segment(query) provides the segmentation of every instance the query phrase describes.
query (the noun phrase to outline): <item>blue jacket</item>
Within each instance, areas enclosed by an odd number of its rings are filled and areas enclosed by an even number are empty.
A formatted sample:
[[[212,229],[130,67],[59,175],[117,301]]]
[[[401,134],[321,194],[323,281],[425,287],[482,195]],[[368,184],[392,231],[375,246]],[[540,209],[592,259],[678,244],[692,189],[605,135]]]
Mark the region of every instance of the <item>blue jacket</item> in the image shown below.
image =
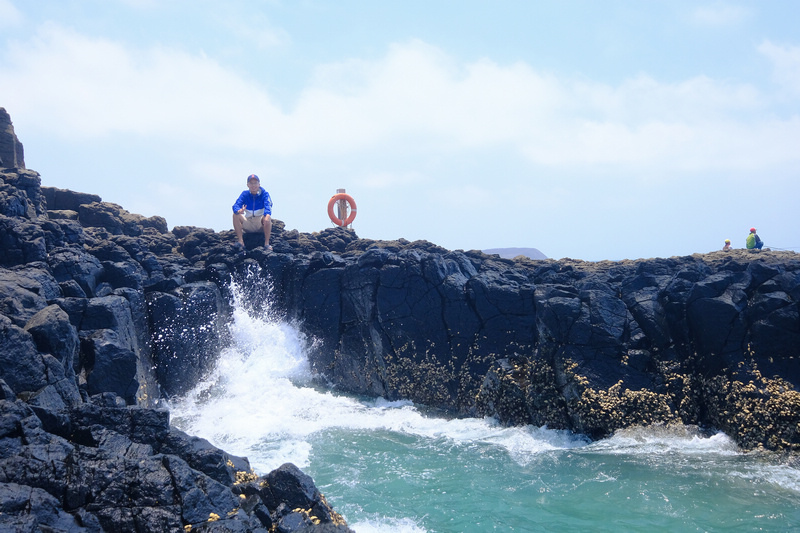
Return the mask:
[[[232,207],[234,213],[239,211],[244,206],[246,210],[245,217],[258,216],[264,214],[271,215],[272,200],[268,192],[261,186],[258,195],[252,195],[248,189],[242,192]]]

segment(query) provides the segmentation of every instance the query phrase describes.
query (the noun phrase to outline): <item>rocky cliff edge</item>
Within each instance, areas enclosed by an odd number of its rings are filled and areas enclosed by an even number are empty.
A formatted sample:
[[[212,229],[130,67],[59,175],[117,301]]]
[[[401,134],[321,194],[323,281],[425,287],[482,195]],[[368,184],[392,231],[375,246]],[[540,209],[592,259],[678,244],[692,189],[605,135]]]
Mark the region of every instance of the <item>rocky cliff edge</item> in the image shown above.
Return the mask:
[[[100,531],[121,523],[133,529],[207,528],[221,519],[251,532],[279,523],[307,527],[348,528],[303,474],[287,464],[281,474],[296,491],[285,497],[265,489],[281,483],[253,474],[246,462],[172,428],[158,400],[185,392],[206,373],[226,340],[232,279],[268,288],[273,311],[296,323],[311,337],[309,358],[318,377],[342,390],[394,399],[405,398],[457,415],[492,416],[505,423],[569,429],[597,439],[627,426],[685,424],[728,433],[745,449],[796,451],[800,448],[800,306],[800,256],[794,253],[738,250],[681,257],[594,263],[572,260],[503,259],[476,251],[450,251],[424,241],[369,241],[338,227],[306,235],[275,221],[271,254],[248,236],[245,251],[235,250],[233,233],[194,227],[168,227],[163,217],[142,217],[92,195],[42,186],[39,174],[23,168],[0,169],[0,485],[3,519],[15,524],[44,523],[74,531]],[[265,296],[267,288],[250,294],[254,300]]]
[[[208,367],[224,338],[227,303],[218,285],[226,274],[187,259],[178,249],[190,246],[203,231],[185,231],[184,240],[168,232],[163,217],[141,217],[92,195],[41,187],[39,173],[23,168],[22,151],[4,109],[0,108],[0,251],[0,531],[102,532],[106,531],[307,532],[351,532],[344,519],[331,508],[310,477],[289,463],[263,476],[253,472],[246,458],[233,456],[170,425],[168,410],[159,407],[161,398],[186,389]],[[190,316],[191,335],[180,335],[173,326]]]

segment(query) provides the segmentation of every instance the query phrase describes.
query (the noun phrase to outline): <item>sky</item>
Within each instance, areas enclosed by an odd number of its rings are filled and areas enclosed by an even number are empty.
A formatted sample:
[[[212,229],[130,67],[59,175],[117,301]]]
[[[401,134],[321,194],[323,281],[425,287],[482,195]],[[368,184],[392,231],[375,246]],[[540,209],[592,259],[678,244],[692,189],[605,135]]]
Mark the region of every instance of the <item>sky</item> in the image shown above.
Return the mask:
[[[0,107],[6,107],[25,150],[25,166],[40,173],[43,185],[96,194],[135,213],[164,216],[169,225],[231,230],[231,207],[253,172],[274,200],[273,217],[304,233],[334,227],[327,215],[328,200],[343,187],[359,207],[352,227],[361,238],[426,240],[452,250],[534,247],[549,257],[595,261],[678,256],[720,250],[726,237],[741,248],[754,225],[768,248],[800,250],[800,1],[573,0],[294,0],[0,0]]]

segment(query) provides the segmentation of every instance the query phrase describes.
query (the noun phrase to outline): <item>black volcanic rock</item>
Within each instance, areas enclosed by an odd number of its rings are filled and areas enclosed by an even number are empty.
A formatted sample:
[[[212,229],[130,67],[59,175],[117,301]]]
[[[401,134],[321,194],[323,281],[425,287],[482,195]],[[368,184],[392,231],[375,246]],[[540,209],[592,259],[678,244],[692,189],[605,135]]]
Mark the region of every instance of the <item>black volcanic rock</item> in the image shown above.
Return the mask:
[[[375,245],[366,252],[327,262],[302,260],[285,267],[276,261],[266,266],[276,283],[278,300],[318,341],[310,356],[317,370],[344,390],[394,399],[407,398],[464,415],[492,415],[508,423],[546,425],[601,437],[629,425],[678,422],[723,429],[745,448],[799,449],[798,415],[783,416],[799,407],[800,368],[797,364],[800,328],[797,281],[800,277],[800,258],[796,253],[732,251],[677,258],[614,262],[504,260],[474,252],[426,252],[412,247]],[[751,381],[761,393],[753,397],[744,392]]]
[[[160,399],[184,393],[207,374],[227,340],[232,280],[247,286],[241,305],[259,311],[268,298],[272,313],[297,323],[311,339],[309,359],[320,381],[357,394],[409,399],[457,415],[492,416],[507,424],[530,424],[567,429],[599,438],[625,427],[655,424],[689,424],[727,432],[745,449],[800,451],[800,254],[743,250],[634,261],[601,262],[507,259],[477,251],[450,251],[426,241],[370,241],[340,227],[306,235],[274,220],[270,254],[255,235],[246,235],[244,250],[235,249],[233,232],[191,227],[167,228],[163,217],[141,217],[91,195],[43,187],[35,171],[16,168],[0,171],[0,492],[0,524],[13,528],[163,531],[192,526],[194,531],[348,531],[347,527],[303,473],[288,465],[259,479],[245,461],[170,427],[167,412],[159,409]]]
[[[4,108],[0,106],[0,168],[25,169],[23,144],[18,140],[14,131],[12,122],[10,116]]]
[[[675,258],[596,263],[568,260],[505,259],[475,251],[449,251],[425,241],[367,241],[340,227],[304,235],[275,221],[272,244],[277,252],[266,254],[258,241],[247,239],[244,253],[234,250],[232,233],[184,226],[166,234],[138,216],[84,194],[59,191],[63,203],[78,207],[78,219],[54,224],[28,193],[42,203],[52,192],[37,193],[28,181],[25,190],[6,188],[22,207],[20,216],[0,218],[15,239],[8,239],[0,307],[19,328],[48,305],[57,304],[68,314],[81,339],[81,353],[74,359],[75,373],[85,396],[113,391],[128,403],[153,406],[160,396],[182,394],[208,371],[225,340],[230,280],[270,286],[273,310],[295,320],[316,340],[309,355],[319,377],[353,393],[409,399],[460,415],[490,415],[510,424],[545,424],[600,437],[629,425],[678,422],[723,429],[745,448],[797,449],[799,440],[794,422],[773,417],[775,404],[793,409],[799,379],[796,361],[800,337],[798,256],[794,253],[738,250]],[[115,294],[124,295],[130,318],[98,328],[86,314]],[[755,399],[730,390],[753,381],[766,393]],[[268,296],[261,289],[247,292],[253,306]],[[754,401],[750,418],[731,415]]]
[[[156,378],[167,397],[184,394],[196,384],[212,366],[216,356],[222,348],[222,341],[226,339],[224,324],[229,311],[218,287],[207,280],[184,284],[168,293],[155,291],[147,295],[150,328],[154,333],[153,344],[153,358],[156,368]]]
[[[264,532],[277,524],[280,531],[351,531],[327,503],[308,476],[289,464],[276,473],[284,487],[302,487],[306,513],[289,506],[282,496],[296,500],[297,491],[261,493],[268,480],[253,473],[247,461],[169,426],[169,412],[159,408],[162,397],[186,391],[208,370],[224,341],[230,306],[225,297],[232,272],[239,268],[230,253],[230,236],[211,235],[196,245],[203,258],[193,261],[177,252],[182,240],[168,231],[164,217],[142,217],[92,195],[41,186],[39,174],[23,168],[21,149],[6,113],[0,108],[0,147],[4,162],[0,175],[0,529],[4,531],[225,531]]]

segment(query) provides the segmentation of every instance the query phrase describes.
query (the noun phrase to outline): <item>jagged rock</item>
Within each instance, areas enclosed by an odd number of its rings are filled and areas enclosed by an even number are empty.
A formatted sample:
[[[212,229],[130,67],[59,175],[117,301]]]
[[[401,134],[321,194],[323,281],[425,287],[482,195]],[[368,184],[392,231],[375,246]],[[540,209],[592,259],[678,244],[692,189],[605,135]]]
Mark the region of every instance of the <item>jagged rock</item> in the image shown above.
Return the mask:
[[[392,245],[372,248],[357,256],[328,261],[297,260],[288,265],[271,259],[267,266],[282,304],[319,341],[310,354],[316,369],[342,389],[394,399],[406,398],[466,415],[479,414],[495,416],[507,423],[547,423],[548,427],[571,429],[598,438],[629,425],[675,421],[729,428],[742,424],[754,428],[766,420],[709,417],[706,401],[725,412],[736,413],[744,400],[729,396],[730,405],[719,406],[722,385],[758,381],[766,391],[799,387],[800,373],[796,363],[800,321],[796,296],[800,263],[796,254],[771,252],[755,256],[744,251],[645,261],[607,262],[500,260],[472,253],[433,253]],[[746,431],[748,438],[739,442],[746,447],[780,441],[785,448],[795,432],[785,429],[780,438],[767,439],[765,432]],[[768,393],[759,401],[774,402],[793,405],[793,397]],[[552,387],[541,381],[537,372],[552,376]],[[708,376],[720,376],[720,381],[708,381]],[[741,426],[730,434],[744,434]],[[799,450],[800,441],[787,446]]]
[[[32,408],[22,401],[0,400],[0,516],[1,528],[20,527],[75,531],[150,531],[177,531],[188,525],[207,531],[265,531],[279,520],[279,509],[287,506],[285,501],[270,496],[271,508],[259,498],[245,503],[239,495],[248,492],[253,496],[267,480],[273,480],[293,503],[306,503],[308,523],[335,523],[343,527],[331,531],[350,531],[327,504],[308,476],[292,465],[285,465],[259,482],[245,459],[231,456],[201,440],[170,428],[168,411],[127,407],[107,394],[71,410],[68,421],[49,433]]]
[[[426,241],[371,241],[338,227],[307,235],[274,220],[270,254],[258,234],[246,235],[245,250],[235,250],[233,232],[183,226],[168,232],[165,219],[132,214],[93,195],[42,187],[39,174],[17,166],[0,171],[0,495],[0,525],[19,529],[118,530],[282,531],[349,531],[306,476],[290,465],[258,479],[246,462],[169,427],[167,412],[156,409],[161,398],[184,393],[206,374],[226,340],[232,279],[249,287],[242,304],[258,310],[269,296],[272,314],[296,321],[314,339],[308,356],[319,378],[349,392],[413,400],[460,415],[488,415],[508,424],[531,424],[568,429],[597,438],[633,425],[680,422],[722,429],[746,449],[800,450],[800,256],[794,253],[733,251],[636,261],[600,262],[506,259],[473,251],[449,251]],[[0,128],[0,140],[15,147],[17,142]],[[36,511],[18,504],[35,501]]]
[[[58,297],[61,289],[52,276],[46,269],[46,265],[39,263],[32,263],[26,268],[0,269],[0,311],[19,326],[24,326],[32,316],[47,306],[48,300]]]
[[[16,326],[5,315],[0,315],[0,376],[5,382],[16,394],[27,393],[33,393],[47,386],[47,366],[43,356],[39,351],[30,334],[20,327]]]
[[[324,497],[315,486],[313,480],[291,463],[286,463],[258,480],[237,486],[235,491],[246,499],[250,498],[248,505],[254,509],[262,505],[271,511],[270,522],[274,522],[275,531],[289,532],[310,531],[338,531],[344,533],[351,532],[343,518],[331,508]],[[269,524],[266,520],[262,520],[265,526]]]
[[[81,353],[80,371],[89,395],[105,392],[113,392],[124,398],[128,404],[153,405],[159,398],[158,386],[151,370],[152,362],[149,346],[148,329],[145,314],[145,303],[142,295],[134,291],[122,291],[118,294],[89,299],[85,306],[65,305],[71,312],[72,320],[80,323]]]
[[[347,249],[348,245],[358,240],[358,238],[354,231],[337,226],[334,228],[328,228],[315,235],[316,239],[329,251],[337,253],[344,253]]]
[[[211,236],[197,250],[214,256],[214,261],[196,263],[176,253],[181,244],[176,234],[168,232],[165,218],[134,215],[93,195],[42,187],[39,175],[21,165],[21,143],[0,129],[0,145],[19,148],[20,159],[5,158],[14,165],[0,173],[0,529],[27,531],[179,531],[190,525],[196,531],[266,532],[280,521],[278,507],[286,503],[272,500],[272,509],[254,495],[246,506],[233,489],[256,478],[245,458],[238,458],[170,427],[167,411],[154,409],[162,397],[150,349],[167,323],[187,329],[167,343],[156,344],[168,395],[188,388],[207,369],[224,338],[224,327],[229,308],[222,296],[236,264],[229,255],[232,232]],[[320,504],[324,500],[308,477],[296,470],[297,480]],[[321,531],[318,517],[304,516],[302,525]],[[322,518],[337,516],[326,505],[317,509]],[[350,531],[339,517],[336,531]],[[171,305],[158,304],[166,297]]]
[[[71,247],[53,249],[48,255],[47,259],[54,278],[60,283],[73,282],[77,283],[86,297],[94,296],[103,270],[102,265],[97,258],[85,252],[82,248]]]
[[[94,202],[90,204],[83,204],[78,207],[79,219],[82,225],[88,227],[97,227],[102,228],[114,235],[125,235],[134,236],[141,235],[143,231],[141,225],[136,223],[137,221],[131,217],[129,213],[116,204],[105,202]]]
[[[0,168],[4,168],[25,169],[23,145],[18,139],[14,131],[13,124],[10,117],[5,108],[0,107]]]
[[[46,187],[42,186],[41,190],[46,202],[49,214],[52,211],[67,211],[77,214],[81,205],[103,202],[101,197],[94,194],[83,193],[52,187]]]
[[[139,385],[136,375],[137,360],[136,355],[132,350],[126,347],[126,343],[121,341],[115,331],[111,329],[100,329],[88,334],[82,334],[82,349],[86,362],[86,386],[88,394],[96,394],[102,392],[112,392],[121,396],[129,404],[135,404]]]
[[[172,428],[162,443],[161,448],[162,453],[171,453],[183,457],[191,467],[202,472],[218,482],[228,485],[236,484],[239,480],[236,475],[250,472],[250,465],[246,458],[237,457],[229,454],[213,446],[205,439],[189,435],[179,430]]]
[[[42,489],[29,487],[12,483],[0,483],[0,514],[3,518],[3,528],[9,531],[38,531],[42,530],[79,532],[90,531],[80,525],[76,517],[64,511],[59,500]]]
[[[40,226],[27,221],[0,215],[0,245],[4,251],[0,258],[0,266],[13,266],[47,260],[45,235]]]
[[[30,333],[39,351],[43,353],[48,353],[54,356],[64,368],[66,378],[72,380],[76,379],[74,369],[79,355],[80,341],[76,329],[70,322],[69,315],[56,305],[52,304],[37,312],[26,324],[24,329]]]
[[[147,295],[151,331],[153,332],[153,355],[158,381],[163,391],[170,396],[186,393],[209,370],[226,337],[223,333],[227,308],[218,287],[210,282],[195,282],[185,284],[169,293],[153,292]]]

